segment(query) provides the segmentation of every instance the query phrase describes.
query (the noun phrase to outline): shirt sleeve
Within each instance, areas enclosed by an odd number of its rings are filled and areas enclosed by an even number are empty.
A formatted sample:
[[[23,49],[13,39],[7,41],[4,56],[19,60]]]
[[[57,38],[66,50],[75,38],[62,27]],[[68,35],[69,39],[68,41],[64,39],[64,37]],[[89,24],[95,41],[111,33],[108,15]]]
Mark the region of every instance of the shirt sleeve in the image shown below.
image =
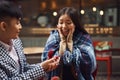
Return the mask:
[[[38,65],[36,65],[36,67],[35,65],[33,69],[29,69],[28,71],[20,73],[16,73],[15,75],[11,75],[11,76],[7,74],[9,73],[5,73],[7,72],[1,68],[0,69],[0,73],[1,77],[0,75],[0,80],[4,80],[2,79],[7,80],[32,80],[36,79],[41,78],[44,76],[45,76],[46,73],[44,72],[43,68]]]

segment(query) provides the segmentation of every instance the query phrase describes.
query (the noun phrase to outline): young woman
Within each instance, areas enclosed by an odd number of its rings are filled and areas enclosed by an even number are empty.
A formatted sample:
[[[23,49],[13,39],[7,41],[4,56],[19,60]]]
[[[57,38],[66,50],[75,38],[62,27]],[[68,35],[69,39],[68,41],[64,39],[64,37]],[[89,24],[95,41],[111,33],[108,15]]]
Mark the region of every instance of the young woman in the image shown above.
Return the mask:
[[[43,61],[54,56],[60,56],[61,58],[59,65],[56,69],[48,73],[48,80],[55,76],[59,76],[61,80],[93,80],[92,72],[95,70],[96,66],[96,61],[94,53],[94,50],[90,36],[85,30],[84,28],[80,26],[79,14],[77,10],[71,7],[66,7],[62,9],[61,9],[58,14],[57,24],[57,30],[53,30],[50,35],[46,43],[44,51],[41,58],[42,60]]]

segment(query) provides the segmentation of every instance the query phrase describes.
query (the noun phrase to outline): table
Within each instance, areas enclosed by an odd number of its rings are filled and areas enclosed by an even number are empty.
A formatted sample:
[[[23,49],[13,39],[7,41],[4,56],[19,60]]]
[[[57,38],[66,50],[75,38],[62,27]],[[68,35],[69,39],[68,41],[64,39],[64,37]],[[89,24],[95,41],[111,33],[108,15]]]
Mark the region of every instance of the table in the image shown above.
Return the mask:
[[[25,55],[27,59],[27,62],[31,64],[38,63],[42,62],[41,61],[41,55],[44,49],[44,47],[25,47],[24,50]]]
[[[42,54],[42,53],[44,49],[44,47],[25,47],[24,49],[24,53],[29,55],[30,54]]]

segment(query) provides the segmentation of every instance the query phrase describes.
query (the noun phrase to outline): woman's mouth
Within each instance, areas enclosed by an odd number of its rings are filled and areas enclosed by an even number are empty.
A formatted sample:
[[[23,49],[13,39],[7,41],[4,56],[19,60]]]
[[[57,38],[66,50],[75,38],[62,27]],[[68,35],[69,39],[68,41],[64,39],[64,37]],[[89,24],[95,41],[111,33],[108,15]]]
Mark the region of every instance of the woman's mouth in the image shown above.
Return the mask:
[[[68,36],[69,30],[63,30],[63,34],[66,36],[67,34]]]

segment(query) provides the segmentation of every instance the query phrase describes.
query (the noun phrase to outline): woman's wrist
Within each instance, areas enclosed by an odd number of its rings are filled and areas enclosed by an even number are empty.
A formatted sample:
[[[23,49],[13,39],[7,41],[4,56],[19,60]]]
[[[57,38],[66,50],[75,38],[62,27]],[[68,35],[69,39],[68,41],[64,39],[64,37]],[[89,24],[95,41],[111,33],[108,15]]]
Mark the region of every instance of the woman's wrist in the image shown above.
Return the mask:
[[[66,49],[66,41],[61,41],[60,43],[59,54],[62,55]]]
[[[73,47],[73,41],[72,40],[68,42],[67,43],[67,47],[72,53]]]

